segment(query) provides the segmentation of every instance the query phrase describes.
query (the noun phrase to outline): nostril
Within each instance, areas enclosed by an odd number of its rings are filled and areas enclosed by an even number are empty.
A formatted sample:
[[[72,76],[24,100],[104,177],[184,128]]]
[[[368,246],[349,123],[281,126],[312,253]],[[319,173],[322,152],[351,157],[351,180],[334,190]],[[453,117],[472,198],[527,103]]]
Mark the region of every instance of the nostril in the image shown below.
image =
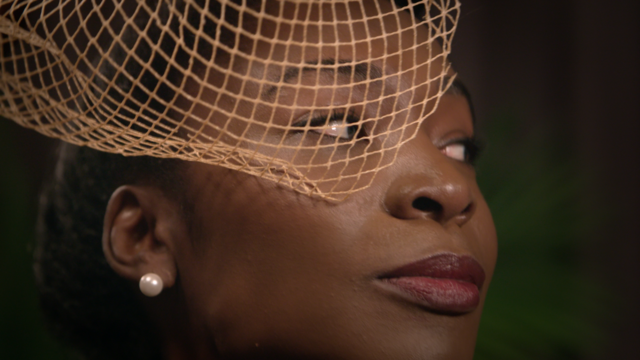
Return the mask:
[[[430,198],[426,197],[417,197],[412,203],[412,207],[418,210],[425,212],[438,213],[442,211],[443,209],[442,205],[436,201]]]
[[[473,203],[471,203],[460,213],[464,215],[471,213],[473,209]]]

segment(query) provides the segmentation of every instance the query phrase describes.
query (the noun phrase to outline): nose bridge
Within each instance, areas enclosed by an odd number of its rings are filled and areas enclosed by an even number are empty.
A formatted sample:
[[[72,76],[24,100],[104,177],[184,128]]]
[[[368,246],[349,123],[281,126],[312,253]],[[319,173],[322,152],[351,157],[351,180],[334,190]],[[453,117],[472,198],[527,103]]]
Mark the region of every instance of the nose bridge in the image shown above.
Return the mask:
[[[395,177],[391,182],[385,200],[386,208],[392,216],[402,219],[411,219],[428,218],[444,224],[452,221],[461,226],[472,216],[475,209],[475,203],[473,198],[472,187],[467,176],[460,169],[459,164],[446,156],[433,144],[426,134],[421,134],[403,146],[398,156],[394,173]]]

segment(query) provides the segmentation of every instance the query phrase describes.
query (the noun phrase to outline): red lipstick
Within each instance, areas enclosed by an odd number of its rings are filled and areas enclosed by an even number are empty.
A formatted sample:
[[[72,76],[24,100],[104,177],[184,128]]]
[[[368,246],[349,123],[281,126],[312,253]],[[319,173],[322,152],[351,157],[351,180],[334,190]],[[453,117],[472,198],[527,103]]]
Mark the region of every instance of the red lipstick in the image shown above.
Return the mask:
[[[450,253],[436,255],[401,267],[379,277],[382,287],[395,293],[406,299],[435,312],[451,314],[460,314],[472,311],[480,304],[480,290],[485,280],[485,272],[479,263],[470,256],[462,256]]]

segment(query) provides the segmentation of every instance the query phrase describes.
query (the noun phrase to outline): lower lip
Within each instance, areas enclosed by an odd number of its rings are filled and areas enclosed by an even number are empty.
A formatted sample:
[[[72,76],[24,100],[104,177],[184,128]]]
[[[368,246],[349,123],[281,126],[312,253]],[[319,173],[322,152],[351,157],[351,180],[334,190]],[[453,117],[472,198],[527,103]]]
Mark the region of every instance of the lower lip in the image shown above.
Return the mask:
[[[422,277],[400,277],[392,278],[382,279],[381,283],[383,287],[396,293],[404,298],[436,312],[451,314],[461,314],[470,312],[478,307],[480,300],[479,289],[475,284],[468,282],[453,279]]]

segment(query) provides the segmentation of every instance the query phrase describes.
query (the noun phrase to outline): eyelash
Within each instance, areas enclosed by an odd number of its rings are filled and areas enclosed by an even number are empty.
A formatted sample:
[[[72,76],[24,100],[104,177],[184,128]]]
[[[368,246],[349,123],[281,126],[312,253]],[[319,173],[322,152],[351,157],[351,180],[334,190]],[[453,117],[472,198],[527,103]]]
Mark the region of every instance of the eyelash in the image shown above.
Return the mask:
[[[323,136],[330,136],[344,141],[348,141],[368,136],[363,128],[362,130],[362,125],[352,125],[346,127],[348,138],[323,133],[321,129],[327,129],[332,122],[338,122],[342,124],[354,124],[361,120],[353,109],[348,112],[335,112],[327,114],[320,114],[310,119],[306,119],[294,125],[297,127],[308,127]],[[474,166],[483,149],[482,143],[476,137],[466,137],[449,141],[442,149],[443,153],[448,146],[455,145],[462,145],[464,148],[464,160],[458,160]]]
[[[313,131],[318,133],[323,136],[329,136],[345,141],[349,141],[367,136],[366,132],[362,129],[362,125],[356,125],[346,126],[347,136],[346,138],[329,134],[322,132],[323,129],[327,129],[334,122],[342,124],[353,124],[358,122],[361,120],[353,109],[348,112],[341,111],[343,112],[335,112],[327,114],[320,114],[310,119],[306,119],[294,125],[297,127],[308,127]]]

